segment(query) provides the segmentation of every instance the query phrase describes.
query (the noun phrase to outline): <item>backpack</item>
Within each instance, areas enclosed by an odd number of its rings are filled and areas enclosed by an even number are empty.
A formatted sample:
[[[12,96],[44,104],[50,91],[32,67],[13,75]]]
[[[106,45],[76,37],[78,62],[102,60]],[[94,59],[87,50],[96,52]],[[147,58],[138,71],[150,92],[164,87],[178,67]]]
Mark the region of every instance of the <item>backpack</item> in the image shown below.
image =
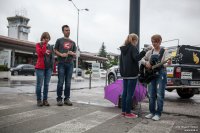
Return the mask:
[[[50,50],[51,52],[49,55],[48,55],[45,53],[45,55],[44,55],[44,64],[45,64],[45,68],[53,68],[53,53],[52,52],[53,52],[53,47],[51,45],[47,44],[47,48],[45,49]],[[40,43],[41,44],[41,43]],[[40,46],[41,46],[41,45]]]

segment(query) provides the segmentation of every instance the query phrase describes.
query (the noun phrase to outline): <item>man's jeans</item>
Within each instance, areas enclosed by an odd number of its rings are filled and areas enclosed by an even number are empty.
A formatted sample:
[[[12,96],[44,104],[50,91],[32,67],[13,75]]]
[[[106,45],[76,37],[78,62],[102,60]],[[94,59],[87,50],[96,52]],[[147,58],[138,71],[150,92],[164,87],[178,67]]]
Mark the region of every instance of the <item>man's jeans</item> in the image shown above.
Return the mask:
[[[42,98],[41,94],[41,90],[43,83],[44,80],[43,96],[43,100],[47,100],[48,96],[49,83],[51,78],[52,70],[51,68],[48,69],[36,69],[36,90],[37,100],[41,100],[42,99],[41,96]]]
[[[162,69],[159,73],[159,77],[151,81],[149,85],[148,86],[149,103],[149,109],[151,114],[152,112],[152,114],[161,116],[161,114],[163,110],[164,99],[165,93],[166,83],[167,79],[166,76],[166,72],[163,70]],[[157,108],[156,110],[156,106],[157,104]]]
[[[69,99],[70,97],[70,95],[71,81],[73,70],[73,66],[74,66],[73,62],[69,63],[59,63],[58,66],[58,76],[57,91],[57,101],[59,101],[63,99],[62,97],[63,85],[65,81],[65,86],[64,93],[65,99]]]
[[[123,87],[122,102],[122,112],[130,113],[131,111],[131,106],[132,108],[131,104],[132,106],[133,96],[134,94],[137,81],[137,79],[123,79]]]

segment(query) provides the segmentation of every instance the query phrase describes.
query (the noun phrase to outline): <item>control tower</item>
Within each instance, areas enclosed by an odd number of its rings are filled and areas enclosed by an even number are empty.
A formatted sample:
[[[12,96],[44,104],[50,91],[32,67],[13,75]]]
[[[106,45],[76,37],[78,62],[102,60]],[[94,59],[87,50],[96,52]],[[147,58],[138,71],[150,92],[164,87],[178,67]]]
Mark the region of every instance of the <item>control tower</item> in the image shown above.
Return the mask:
[[[17,15],[13,17],[9,17],[7,18],[8,22],[8,27],[7,25],[8,31],[8,36],[14,38],[22,40],[28,40],[28,35],[30,32],[30,28],[32,27],[28,26],[28,23],[30,19],[23,16]]]

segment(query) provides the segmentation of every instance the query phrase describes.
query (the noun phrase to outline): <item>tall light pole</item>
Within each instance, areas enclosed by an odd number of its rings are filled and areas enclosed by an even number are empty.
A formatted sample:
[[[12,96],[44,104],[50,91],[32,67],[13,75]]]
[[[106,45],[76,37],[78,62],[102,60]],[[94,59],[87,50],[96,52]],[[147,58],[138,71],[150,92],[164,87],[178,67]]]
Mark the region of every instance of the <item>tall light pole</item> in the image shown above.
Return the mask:
[[[140,0],[130,0],[130,5],[129,20],[129,33],[136,33],[140,38]],[[140,39],[137,46],[138,49],[140,49]]]
[[[78,75],[78,59],[80,55],[80,51],[78,41],[79,43],[79,12],[82,11],[88,11],[90,10],[86,8],[84,9],[80,9],[74,4],[73,0],[67,0],[71,2],[72,2],[72,3],[76,9],[78,14],[77,23],[77,43],[76,56],[76,78]]]

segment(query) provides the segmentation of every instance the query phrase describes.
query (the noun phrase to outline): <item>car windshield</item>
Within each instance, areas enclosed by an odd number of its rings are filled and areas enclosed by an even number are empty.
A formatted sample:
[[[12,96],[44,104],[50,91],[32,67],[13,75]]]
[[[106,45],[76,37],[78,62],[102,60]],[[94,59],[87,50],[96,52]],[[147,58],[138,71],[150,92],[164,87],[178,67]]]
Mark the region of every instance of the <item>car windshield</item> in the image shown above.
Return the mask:
[[[20,68],[24,65],[20,64],[22,65],[17,65],[16,69],[17,68]]]

